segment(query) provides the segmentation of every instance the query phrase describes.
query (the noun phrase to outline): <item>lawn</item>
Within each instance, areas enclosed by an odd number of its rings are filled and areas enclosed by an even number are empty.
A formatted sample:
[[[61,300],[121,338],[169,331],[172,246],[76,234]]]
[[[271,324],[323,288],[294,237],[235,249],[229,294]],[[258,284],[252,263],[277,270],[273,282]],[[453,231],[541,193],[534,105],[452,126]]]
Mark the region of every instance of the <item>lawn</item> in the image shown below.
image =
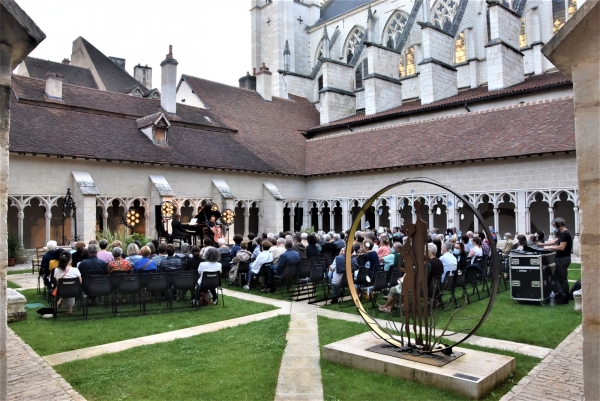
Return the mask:
[[[10,281],[7,281],[7,288],[17,289],[18,288],[22,288],[19,285]]]
[[[289,322],[289,316],[279,316],[274,318],[170,342],[138,347],[121,352],[63,364],[54,367],[86,400],[191,400],[195,399],[210,400],[265,400],[274,399],[280,363],[286,343],[285,337]]]
[[[569,268],[568,273],[568,280],[573,280],[578,281],[576,280],[581,280],[581,276],[582,274],[580,269],[575,269]],[[572,286],[572,282],[571,285],[569,286]]]
[[[466,400],[463,396],[444,390],[381,374],[362,371],[321,359],[322,377],[325,401],[348,400],[364,400],[383,401],[396,399],[409,400]],[[318,320],[319,328],[319,339],[321,347],[328,344],[368,331],[368,326],[361,324],[331,319],[319,316]],[[514,353],[471,346],[464,347],[492,353],[511,356],[516,358],[516,369],[514,374],[510,379],[487,396],[483,400],[496,400],[506,393],[535,366],[539,363],[540,359]]]
[[[181,329],[268,311],[276,308],[271,306],[225,296],[225,309],[220,304],[202,307],[198,311],[190,306],[190,301],[175,302],[175,308],[172,312],[167,310],[165,301],[159,306],[157,302],[148,304],[147,315],[142,315],[137,306],[127,304],[120,307],[119,311],[124,312],[117,317],[112,317],[110,307],[99,306],[91,307],[89,318],[85,321],[75,307],[73,316],[67,316],[63,307],[56,321],[49,319],[42,319],[31,309],[29,318],[23,321],[11,323],[10,327],[41,356],[77,349]],[[26,297],[28,303],[45,303],[45,299],[34,290],[21,291]],[[49,341],[47,338],[68,339],[68,341]]]

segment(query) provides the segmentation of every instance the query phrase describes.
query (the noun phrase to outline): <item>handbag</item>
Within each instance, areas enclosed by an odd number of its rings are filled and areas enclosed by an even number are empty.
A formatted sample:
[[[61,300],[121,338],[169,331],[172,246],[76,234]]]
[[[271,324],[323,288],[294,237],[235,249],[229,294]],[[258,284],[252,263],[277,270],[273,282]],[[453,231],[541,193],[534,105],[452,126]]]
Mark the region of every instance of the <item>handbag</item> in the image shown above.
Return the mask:
[[[58,280],[56,285],[52,292],[52,296],[56,297],[57,296],[58,284]],[[70,266],[69,266],[61,278],[61,279],[65,277],[70,268]]]

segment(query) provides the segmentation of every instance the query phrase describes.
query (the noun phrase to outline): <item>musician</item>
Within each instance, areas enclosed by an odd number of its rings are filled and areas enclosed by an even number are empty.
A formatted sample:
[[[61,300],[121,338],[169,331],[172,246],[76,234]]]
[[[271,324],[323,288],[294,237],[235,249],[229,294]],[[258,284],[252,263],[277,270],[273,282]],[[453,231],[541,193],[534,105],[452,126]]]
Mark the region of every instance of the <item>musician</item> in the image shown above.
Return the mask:
[[[573,242],[573,238],[566,226],[565,219],[557,216],[552,222],[555,239],[537,245],[542,246],[547,250],[551,250],[556,252],[556,256],[555,261],[556,265],[554,277],[558,284],[557,289],[558,293],[557,298],[557,303],[568,303],[569,299],[568,268],[571,262],[571,257]]]
[[[173,216],[171,224],[172,229],[171,238],[178,238],[183,239],[189,243],[191,237],[194,233],[186,230],[184,226],[180,221],[181,215],[178,213]]]
[[[221,228],[219,224],[217,224],[216,220],[216,216],[212,215],[209,220],[207,224],[208,228],[209,228],[208,233],[208,235],[214,243],[219,240],[217,239],[221,237],[222,237],[221,232]]]

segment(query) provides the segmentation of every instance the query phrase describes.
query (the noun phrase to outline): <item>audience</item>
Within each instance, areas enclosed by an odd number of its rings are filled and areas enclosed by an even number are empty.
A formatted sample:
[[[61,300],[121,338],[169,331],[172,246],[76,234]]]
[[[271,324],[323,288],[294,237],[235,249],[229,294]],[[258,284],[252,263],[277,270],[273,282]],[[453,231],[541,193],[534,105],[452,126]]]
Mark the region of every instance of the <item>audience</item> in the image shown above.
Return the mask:
[[[112,273],[113,271],[126,272],[130,272],[134,269],[128,260],[122,258],[122,249],[119,247],[113,247],[112,250],[113,261],[110,262],[108,266],[108,273]]]
[[[175,255],[175,248],[173,244],[168,244],[166,248],[166,257],[162,258],[157,264],[158,270],[160,272],[165,272],[181,270],[182,268],[182,262],[180,258]]]
[[[222,267],[220,261],[221,255],[217,249],[213,247],[209,247],[204,253],[204,257],[205,261],[201,262],[198,268],[199,277],[198,282],[198,286],[201,286],[203,272],[221,272]],[[212,296],[212,300],[213,304],[218,304],[218,297],[216,291],[216,287],[210,287],[209,290]]]
[[[457,270],[458,264],[457,258],[453,254],[454,245],[450,242],[446,242],[442,247],[442,254],[440,260],[443,265],[443,270],[442,281],[443,283],[447,272],[451,272],[451,276],[455,274],[453,273]]]
[[[269,250],[272,246],[270,241],[264,240],[261,245],[262,251],[257,255],[255,260],[250,265],[250,270],[248,276],[248,284],[243,288],[248,291],[250,288],[252,277],[257,274],[260,270],[261,266],[266,263],[271,263],[273,260],[273,256]]]
[[[112,253],[107,251],[108,243],[109,242],[105,239],[101,239],[99,243],[100,250],[97,254],[97,257],[107,263],[109,263],[114,259]]]
[[[141,258],[137,260],[134,264],[133,268],[135,273],[157,273],[157,265],[155,261],[151,257],[151,249],[147,246],[143,246],[140,250]]]
[[[108,274],[108,265],[105,261],[100,259],[97,257],[98,251],[98,246],[90,243],[87,247],[87,250],[89,254],[88,258],[83,260],[79,263],[78,268],[82,276],[89,275],[104,275]]]
[[[58,261],[58,265],[54,273],[55,280],[65,279],[78,278],[80,283],[82,282],[81,274],[78,268],[71,266],[71,254],[67,251],[63,251],[60,255]],[[59,309],[64,302],[67,309],[67,314],[72,314],[72,309],[75,302],[75,298],[59,298],[57,302],[57,306]]]
[[[307,240],[308,244],[306,247],[306,258],[310,259],[311,258],[317,258],[320,256],[320,252],[317,246],[317,237],[313,234],[308,236],[307,235]]]

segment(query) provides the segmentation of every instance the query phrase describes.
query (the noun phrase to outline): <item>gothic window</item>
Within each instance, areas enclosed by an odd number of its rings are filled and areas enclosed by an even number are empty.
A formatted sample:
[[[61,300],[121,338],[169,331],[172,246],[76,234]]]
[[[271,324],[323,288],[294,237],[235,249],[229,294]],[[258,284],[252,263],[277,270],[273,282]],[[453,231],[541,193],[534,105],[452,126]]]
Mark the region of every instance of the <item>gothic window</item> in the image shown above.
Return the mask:
[[[318,90],[321,91],[319,90],[323,89],[323,75],[322,75],[318,77]]]
[[[527,46],[527,42],[525,26],[525,18],[522,19],[521,27],[520,31],[519,38],[520,47],[522,48]]]
[[[360,44],[364,35],[364,29],[358,27],[353,28],[346,41],[345,49],[346,61],[348,63],[351,61],[353,56],[355,55],[357,46]]]
[[[458,64],[466,62],[467,58],[466,50],[465,35],[464,31],[458,35],[458,36],[455,43],[455,63]]]
[[[577,0],[569,0],[568,13],[568,19],[570,19],[577,10]]]
[[[487,39],[488,43],[491,42],[491,32],[490,21],[490,17],[489,8],[486,12],[486,23],[487,35]]]
[[[355,85],[356,89],[364,88],[363,87],[363,80],[364,76],[368,75],[368,59],[364,59],[359,65],[355,71]]]
[[[432,14],[433,24],[437,27],[445,31],[450,31],[451,26],[454,20],[454,18],[457,12],[460,0],[438,0],[434,6],[432,10]]]
[[[565,12],[565,0],[552,0],[553,20],[553,32],[554,34],[563,26],[566,21],[571,18],[577,9],[577,0],[568,0],[568,6]]]
[[[385,36],[383,42],[389,48],[394,49],[398,43],[405,29],[408,19],[408,15],[400,11],[396,11],[390,18],[385,30]]]
[[[414,45],[406,49],[403,56],[401,56],[399,67],[399,74],[401,78],[416,74],[415,56],[415,52]]]

